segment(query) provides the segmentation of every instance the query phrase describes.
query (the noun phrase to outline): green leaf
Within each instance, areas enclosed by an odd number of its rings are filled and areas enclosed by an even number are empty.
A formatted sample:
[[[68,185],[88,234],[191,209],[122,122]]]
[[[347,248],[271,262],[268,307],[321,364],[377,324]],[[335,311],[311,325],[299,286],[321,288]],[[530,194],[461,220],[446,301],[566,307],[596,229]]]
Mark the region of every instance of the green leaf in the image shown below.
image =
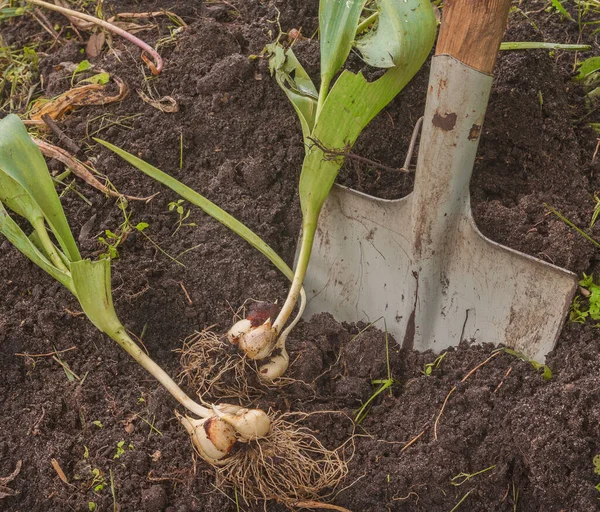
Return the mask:
[[[552,8],[553,7],[566,18],[571,21],[573,21],[573,19],[569,13],[567,12],[565,8],[559,0],[551,0],[552,4]]]
[[[71,270],[75,296],[77,297],[84,312],[90,321],[101,331],[112,337],[120,331],[125,331],[115,312],[112,299],[110,273],[110,260],[102,259],[97,261],[83,260],[71,263]]]
[[[145,222],[139,222],[135,227],[136,230],[140,232],[142,232],[147,228],[149,227],[149,224]]]
[[[110,74],[106,72],[102,72],[80,81],[79,80],[78,84],[86,83],[90,83],[95,84],[104,85],[108,83],[110,79]]]
[[[328,83],[341,68],[349,55],[365,0],[321,0],[319,6],[319,30],[321,57],[321,80]]]
[[[87,60],[82,60],[77,66],[73,73],[74,75],[88,70],[92,67],[89,61]]]
[[[0,202],[0,231],[8,240],[13,245],[23,254],[35,264],[45,271],[71,291],[73,292],[74,288],[73,283],[69,274],[57,268],[51,263],[47,257],[23,231],[9,215],[4,206]]]
[[[376,0],[375,4],[380,12],[374,29],[357,39],[355,44],[367,64],[380,68],[390,68],[395,66],[398,60],[402,58],[402,40],[406,37],[405,34],[410,30],[409,23],[416,23],[413,12],[405,8],[408,2],[389,0]],[[421,2],[411,0],[411,10]]]
[[[352,146],[363,129],[404,87],[421,67],[430,53],[435,38],[436,24],[435,16],[429,0],[408,0],[399,3],[396,13],[402,20],[406,13],[410,22],[403,24],[402,36],[399,40],[399,54],[395,67],[391,68],[380,78],[373,82],[368,82],[361,73],[357,74],[347,71],[342,72],[329,93],[317,120],[311,136],[326,148],[335,151],[346,151]],[[306,153],[299,185],[303,215],[307,215],[311,224],[315,221],[343,162],[342,158],[325,161],[323,151],[314,146]]]
[[[16,115],[11,114],[0,121],[0,173],[4,173],[17,182],[38,206],[52,230],[69,261],[77,261],[81,258],[44,159],[40,151],[29,136],[24,125]],[[24,205],[25,201],[19,204]]]
[[[600,71],[600,57],[590,57],[579,64],[578,69],[578,75],[573,79],[579,81],[583,80],[593,73]]]
[[[235,218],[189,187],[155,167],[127,152],[103,140],[94,138],[95,141],[103,145],[152,178],[166,186],[191,203],[197,206],[240,236],[269,259],[289,280],[293,279],[293,272],[274,250],[257,235]]]
[[[266,46],[269,56],[269,66],[272,74],[275,74],[276,81],[285,93],[292,104],[301,122],[304,140],[306,140],[313,128],[316,115],[318,93],[312,81],[295,56],[291,48],[286,50],[278,43],[274,43]]]

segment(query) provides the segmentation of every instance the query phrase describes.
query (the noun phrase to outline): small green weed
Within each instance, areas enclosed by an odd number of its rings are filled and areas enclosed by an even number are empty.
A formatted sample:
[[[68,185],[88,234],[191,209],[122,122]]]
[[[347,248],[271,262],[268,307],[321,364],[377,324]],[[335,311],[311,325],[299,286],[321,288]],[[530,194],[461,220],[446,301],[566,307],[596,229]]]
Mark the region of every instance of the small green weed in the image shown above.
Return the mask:
[[[600,283],[594,282],[593,274],[589,275],[583,273],[583,277],[579,282],[581,295],[577,295],[574,299],[571,307],[569,319],[572,322],[584,324],[588,318],[592,320],[600,320]],[[600,324],[595,325],[600,327]]]
[[[185,200],[179,198],[179,200],[170,202],[168,206],[169,211],[174,211],[178,214],[179,218],[175,224],[176,228],[172,235],[172,236],[176,234],[179,229],[183,226],[192,227],[197,225],[193,222],[185,223],[185,222],[189,217],[191,213],[190,209],[185,209],[183,205]]]
[[[387,379],[380,379],[372,380],[370,384],[379,386],[370,397],[355,413],[355,423],[359,424],[364,420],[368,413],[371,404],[375,399],[378,396],[393,385],[398,384],[397,380],[392,378],[389,356],[389,340],[387,327],[385,327],[386,360],[387,368]],[[385,318],[384,323],[385,325]]]
[[[548,8],[547,11],[551,12],[552,11],[558,12],[559,13],[566,19],[570,21],[574,21],[572,17],[565,8],[562,4],[560,0],[551,0],[551,4]]]
[[[466,473],[462,472],[455,476],[451,478],[450,483],[454,486],[460,486],[467,482],[472,478],[479,475],[491,470],[497,466],[493,465],[486,468],[471,474]]]
[[[447,352],[445,352],[441,354],[431,363],[426,363],[424,366],[424,370],[421,370],[421,373],[427,376],[430,376],[434,370],[439,368],[442,362],[447,354]]]
[[[93,478],[90,487],[93,487],[94,492],[100,492],[106,488],[107,483],[104,477],[101,472],[99,468],[93,468],[92,471]]]
[[[17,49],[4,45],[0,35],[0,68],[2,72],[0,76],[0,111],[23,112],[28,108],[39,86],[38,54],[33,46],[27,46]]]
[[[113,457],[113,459],[118,459],[124,454],[126,450],[125,446],[125,442],[126,441],[122,440],[117,443],[116,451]],[[136,449],[135,448],[132,442],[127,445],[127,449],[132,450]]]

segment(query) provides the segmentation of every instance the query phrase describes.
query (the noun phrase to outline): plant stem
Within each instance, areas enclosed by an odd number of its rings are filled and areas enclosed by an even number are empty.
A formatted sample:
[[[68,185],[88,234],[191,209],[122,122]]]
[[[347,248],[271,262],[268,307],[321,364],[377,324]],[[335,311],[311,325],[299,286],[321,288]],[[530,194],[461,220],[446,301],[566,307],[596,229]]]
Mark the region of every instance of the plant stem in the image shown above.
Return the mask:
[[[273,325],[273,330],[274,328],[278,335],[289,318],[296,304],[299,295],[302,289],[305,276],[310,259],[316,228],[318,217],[318,212],[317,215],[306,214],[306,219],[303,223],[301,247],[299,256],[292,283],[285,302]]]
[[[40,218],[32,223],[41,243],[52,263],[56,268],[68,274],[69,270],[58,253],[48,234],[44,220]]]
[[[146,62],[149,66],[153,74],[159,75],[163,67],[163,63],[162,59],[156,50],[140,39],[117,26],[96,17],[46,2],[42,0],[25,0],[28,2],[63,14],[68,17],[74,17],[96,24],[128,40],[152,56],[155,65],[151,65],[148,60]]]
[[[325,100],[327,96],[329,91],[329,87],[332,79],[332,77],[325,74],[322,78],[318,97],[317,108],[315,119],[315,123],[319,116],[323,106]]]
[[[374,23],[376,19],[378,19],[380,13],[377,11],[362,21],[358,26],[356,30],[356,35],[360,34],[365,30],[373,23]]]
[[[106,333],[115,341],[132,357],[145,369],[162,384],[179,403],[191,412],[202,418],[206,418],[212,415],[212,411],[207,408],[202,406],[194,401],[185,393],[181,389],[165,371],[146,354],[140,348],[129,336],[126,332],[124,327],[121,324],[117,329],[111,332]]]

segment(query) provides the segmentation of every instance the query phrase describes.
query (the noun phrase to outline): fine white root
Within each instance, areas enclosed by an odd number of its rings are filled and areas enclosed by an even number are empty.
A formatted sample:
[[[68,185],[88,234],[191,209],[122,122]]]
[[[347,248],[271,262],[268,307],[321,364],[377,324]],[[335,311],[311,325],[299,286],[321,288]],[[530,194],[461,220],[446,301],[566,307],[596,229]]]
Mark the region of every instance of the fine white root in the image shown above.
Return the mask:
[[[188,381],[188,385],[196,390],[199,396],[205,396],[217,399],[235,399],[247,403],[261,396],[264,392],[258,388],[260,382],[256,377],[255,365],[240,353],[225,339],[218,336],[212,331],[206,329],[201,332],[197,332],[185,340],[183,348],[177,351],[180,355],[180,362],[183,369],[182,374]]]
[[[236,449],[216,467],[217,475],[217,486],[235,488],[243,497],[247,503],[261,499],[272,500],[288,504],[301,500],[321,498],[325,495],[331,494],[344,479],[348,473],[347,461],[349,449],[343,446],[330,451],[319,441],[309,429],[301,424],[309,415],[304,413],[286,413],[272,416],[269,434],[264,437],[240,446]]]

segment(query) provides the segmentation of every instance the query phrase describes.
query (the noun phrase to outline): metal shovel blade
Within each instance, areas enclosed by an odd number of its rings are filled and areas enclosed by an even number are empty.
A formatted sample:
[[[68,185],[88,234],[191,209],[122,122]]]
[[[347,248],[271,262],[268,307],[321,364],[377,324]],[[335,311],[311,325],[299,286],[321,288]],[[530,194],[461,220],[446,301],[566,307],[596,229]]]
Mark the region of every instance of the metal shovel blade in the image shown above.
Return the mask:
[[[554,348],[577,285],[576,276],[570,272],[497,244],[483,236],[474,223],[470,210],[469,184],[492,80],[491,76],[477,71],[446,55],[433,57],[414,191],[401,200],[381,200],[337,186],[332,191],[323,209],[305,282],[306,291],[309,298],[305,316],[329,310],[338,321],[372,321],[384,316],[389,332],[406,347],[437,352],[466,340],[507,345],[540,362]]]

